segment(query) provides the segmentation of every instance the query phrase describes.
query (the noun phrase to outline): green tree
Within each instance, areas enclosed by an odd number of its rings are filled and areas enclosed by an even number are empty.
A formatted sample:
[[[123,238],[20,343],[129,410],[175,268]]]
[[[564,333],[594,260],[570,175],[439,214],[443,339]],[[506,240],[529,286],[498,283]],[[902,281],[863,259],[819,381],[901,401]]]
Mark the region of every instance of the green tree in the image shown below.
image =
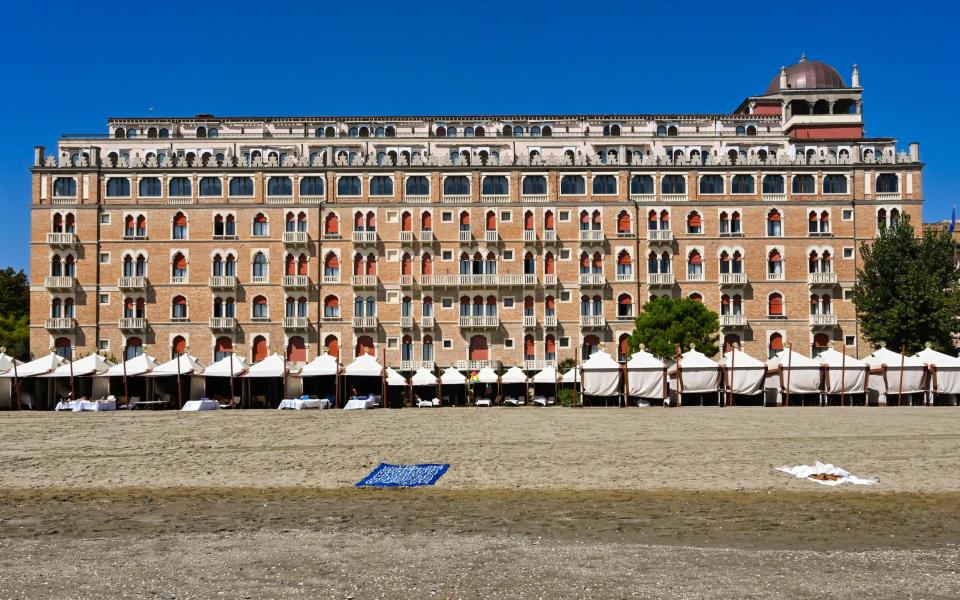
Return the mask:
[[[577,362],[574,358],[567,358],[561,361],[560,361],[557,367],[557,371],[561,374],[565,373],[576,366]]]
[[[6,346],[6,354],[25,361],[30,361],[29,350],[29,339],[30,335],[29,324],[29,316],[25,314],[20,316],[0,315],[0,346]]]
[[[0,315],[18,317],[29,314],[29,281],[24,271],[16,272],[11,266],[0,270]]]
[[[853,289],[853,299],[864,337],[872,343],[886,342],[890,348],[899,351],[904,344],[909,352],[921,351],[928,340],[937,350],[946,351],[953,349],[951,334],[958,330],[956,319],[960,312],[960,274],[955,264],[954,245],[949,232],[928,230],[918,238],[908,216],[904,215],[895,223],[881,230],[876,239],[861,245],[862,267],[857,269],[858,282]]]
[[[686,351],[692,343],[696,344],[696,349],[708,356],[714,356],[719,350],[717,343],[719,327],[719,318],[717,314],[706,307],[703,303],[687,298],[659,297],[644,305],[641,314],[637,317],[634,330],[629,339],[629,349],[631,353],[637,351],[642,343],[654,355],[665,358],[674,356],[677,343]]]

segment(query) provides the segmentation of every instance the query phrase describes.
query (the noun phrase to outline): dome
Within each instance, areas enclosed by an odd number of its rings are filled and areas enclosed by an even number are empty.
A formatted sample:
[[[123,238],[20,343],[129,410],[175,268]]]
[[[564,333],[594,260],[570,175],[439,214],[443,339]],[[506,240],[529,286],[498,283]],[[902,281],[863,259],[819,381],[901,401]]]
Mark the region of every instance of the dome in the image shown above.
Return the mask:
[[[843,79],[834,67],[822,62],[809,60],[803,54],[799,62],[785,68],[787,80],[788,89],[834,89],[846,87]],[[771,81],[764,95],[770,95],[780,92],[780,78],[779,74]]]

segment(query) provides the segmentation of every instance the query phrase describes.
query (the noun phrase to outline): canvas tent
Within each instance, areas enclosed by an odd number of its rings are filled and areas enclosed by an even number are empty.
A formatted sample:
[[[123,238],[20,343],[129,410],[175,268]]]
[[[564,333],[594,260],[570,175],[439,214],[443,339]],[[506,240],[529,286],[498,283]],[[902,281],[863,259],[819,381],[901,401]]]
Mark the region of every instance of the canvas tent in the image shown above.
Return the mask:
[[[70,390],[70,377],[74,379],[74,398],[105,398],[109,393],[109,380],[96,376],[101,375],[116,365],[102,358],[99,354],[94,353],[72,362],[66,361],[52,372],[37,376],[40,377],[57,379],[54,393],[58,396],[66,396]]]
[[[443,403],[456,403],[458,399],[466,403],[466,386],[467,380],[465,376],[456,369],[449,367],[441,373],[440,382],[442,387]]]
[[[820,353],[816,359],[824,368],[824,374],[823,391],[827,396],[838,395],[844,396],[864,393],[867,379],[868,365],[864,361],[848,356],[831,348]]]
[[[881,347],[865,358],[865,362],[871,367],[867,385],[869,398],[872,402],[889,404],[900,403],[903,396],[908,396],[902,400],[909,400],[909,395],[924,392],[926,380],[926,364],[920,358],[908,357],[890,350],[885,347]]]
[[[110,393],[118,398],[123,398],[123,402],[117,402],[118,406],[135,400],[148,401],[151,393],[150,380],[140,376],[148,374],[159,365],[155,358],[147,354],[143,353],[111,367],[99,376],[109,378]]]
[[[159,365],[144,376],[151,378],[153,382],[152,390],[153,390],[152,398],[176,404],[183,402],[202,398],[204,394],[204,379],[200,376],[204,370],[203,365],[194,357],[188,354],[183,354]],[[177,393],[177,380],[178,376],[180,380],[181,392]]]
[[[775,377],[771,383],[776,390],[778,403],[790,402],[789,395],[799,395],[798,403],[802,403],[804,395],[816,395],[818,405],[820,401],[821,375],[820,363],[806,356],[797,353],[790,349],[784,349],[767,362],[768,371],[775,372]]]
[[[607,397],[618,396],[621,391],[621,366],[607,353],[601,350],[591,355],[582,365],[583,377],[583,391],[584,395]]]
[[[0,353],[0,408],[10,408],[15,407],[15,401],[13,392],[14,388],[15,375],[14,368],[14,359],[5,353]],[[17,371],[18,373],[22,361],[16,360]]]
[[[263,406],[272,408],[285,398],[299,396],[299,379],[288,376],[295,375],[298,371],[291,371],[284,357],[274,353],[250,366],[243,376],[246,380],[247,392],[247,405]]]
[[[663,400],[666,396],[667,390],[666,365],[650,353],[642,350],[633,354],[627,363],[628,391],[629,395],[634,397]]]
[[[21,407],[32,408],[51,408],[53,404],[53,386],[51,381],[37,376],[50,373],[63,364],[66,364],[66,359],[52,353],[43,357],[24,363],[18,363],[16,372],[12,367],[8,370],[0,373],[0,378],[16,378],[19,383],[20,389],[19,397]]]
[[[230,398],[230,404],[235,405],[242,400],[242,379],[239,384],[241,388],[237,388],[234,379],[243,376],[250,367],[244,358],[233,353],[229,353],[221,359],[206,367],[203,374],[205,382],[205,395],[215,399]]]
[[[746,396],[760,394],[763,390],[767,368],[766,364],[735,347],[721,357],[721,362],[724,378],[724,388],[727,394]]]
[[[528,395],[528,383],[529,379],[524,371],[519,367],[513,366],[500,377],[503,400],[504,404],[515,405],[526,402]],[[553,379],[549,381],[549,396],[555,397],[557,385],[556,378],[556,370],[552,367],[548,367],[543,372],[549,370],[552,374]],[[536,388],[536,381],[533,387]]]
[[[914,356],[926,364],[930,373],[928,389],[931,401],[936,401],[937,396],[954,396],[960,393],[960,359],[937,351],[929,346]],[[955,405],[957,402],[955,397],[948,397],[948,402]]]
[[[339,407],[342,399],[338,398],[339,386],[339,373],[340,367],[336,357],[327,353],[318,356],[307,364],[300,370],[299,375],[303,394],[325,398],[330,401],[331,406]]]
[[[681,355],[680,360],[668,369],[668,374],[671,380],[671,392],[678,395],[677,402],[682,404],[683,394],[716,394],[720,388],[720,376],[718,363],[714,361],[695,349],[691,350]]]

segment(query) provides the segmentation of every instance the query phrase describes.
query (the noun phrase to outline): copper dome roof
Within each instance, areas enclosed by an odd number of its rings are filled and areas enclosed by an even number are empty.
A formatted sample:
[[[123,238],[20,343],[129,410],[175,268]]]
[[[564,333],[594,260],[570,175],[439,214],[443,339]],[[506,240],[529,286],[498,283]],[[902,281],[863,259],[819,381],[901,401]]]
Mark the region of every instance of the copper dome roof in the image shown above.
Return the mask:
[[[846,87],[843,79],[833,67],[825,63],[806,59],[804,54],[799,62],[786,68],[787,84],[788,89],[834,89]],[[764,95],[774,94],[780,92],[780,78],[779,74],[773,78]]]

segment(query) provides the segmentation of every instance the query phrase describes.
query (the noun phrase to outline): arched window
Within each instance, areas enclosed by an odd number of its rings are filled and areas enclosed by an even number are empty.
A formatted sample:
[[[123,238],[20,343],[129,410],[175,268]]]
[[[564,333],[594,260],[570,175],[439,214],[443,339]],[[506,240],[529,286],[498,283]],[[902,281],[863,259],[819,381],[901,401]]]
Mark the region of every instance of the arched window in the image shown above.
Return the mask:
[[[661,181],[661,194],[686,194],[686,178],[682,175],[664,175]]]
[[[54,180],[54,197],[74,197],[77,195],[76,180],[73,178],[63,177],[59,177]]]
[[[186,197],[192,195],[192,187],[190,179],[186,177],[172,177],[169,182],[169,196],[174,197]]]
[[[324,221],[324,235],[328,237],[339,237],[339,218],[337,214],[331,212],[326,217]]]
[[[629,294],[623,293],[618,296],[617,307],[617,316],[621,319],[628,319],[633,317],[633,307],[632,298]]]
[[[687,267],[687,273],[688,279],[703,279],[703,264],[702,257],[699,251],[693,250],[688,254]]]
[[[269,235],[268,220],[266,216],[262,213],[257,213],[253,219],[252,226],[252,235],[260,237]]]
[[[626,210],[622,210],[618,213],[617,220],[617,233],[622,236],[631,234],[632,230],[632,226],[630,214]]]
[[[287,349],[287,360],[291,362],[305,362],[307,357],[306,350],[306,345],[302,336],[293,336],[288,340]]]
[[[177,294],[172,301],[172,310],[171,317],[175,320],[187,320],[187,302],[185,297]]]
[[[264,320],[269,318],[268,310],[268,302],[267,298],[261,295],[254,297],[252,304],[252,318],[256,320]]]
[[[360,178],[356,176],[343,176],[338,179],[337,186],[337,193],[341,196],[359,196],[361,193],[361,185]]]
[[[771,209],[767,215],[767,235],[771,237],[780,237],[783,235],[781,214],[778,209]]]
[[[370,195],[388,196],[393,194],[393,179],[389,176],[373,176],[370,181]]]
[[[795,194],[811,194],[815,193],[815,183],[813,175],[805,174],[798,175],[794,175],[792,179],[792,192]]]
[[[784,193],[784,181],[782,175],[764,175],[762,182],[762,192],[765,194],[780,194]]]
[[[407,178],[406,183],[406,195],[429,195],[430,191],[429,186],[429,179],[425,176],[412,176]]]
[[[235,177],[230,180],[229,190],[230,196],[253,196],[253,180],[249,177]]]
[[[689,295],[690,299],[697,302],[702,303],[703,303],[703,295],[697,292],[694,292]]]
[[[267,194],[273,196],[288,196],[292,195],[292,181],[290,177],[278,177],[270,177],[267,187]]]
[[[773,279],[782,279],[783,267],[782,256],[779,250],[775,248],[770,251],[768,255],[767,268],[768,278]]]
[[[703,232],[701,215],[696,211],[692,211],[687,217],[687,234],[702,234]]]
[[[110,178],[107,182],[107,197],[125,197],[130,196],[130,183],[129,179],[123,178]]]
[[[301,196],[324,196],[324,178],[320,176],[308,176],[302,178],[300,181],[300,188],[299,192]]]
[[[824,193],[833,194],[843,194],[847,193],[847,178],[845,175],[835,174],[829,174],[824,177],[823,183]]]
[[[882,173],[877,176],[876,181],[876,193],[895,193],[899,192],[899,181],[896,174],[886,173]]]
[[[755,191],[754,178],[752,175],[738,174],[733,176],[732,181],[732,193],[737,194],[753,194]]]
[[[618,253],[617,260],[617,280],[629,281],[633,279],[632,259],[630,253],[626,250],[622,250]]]
[[[126,137],[126,133],[124,128],[120,127],[122,128],[117,128],[114,133],[114,137],[118,139],[122,139]]]
[[[339,361],[339,341],[336,335],[332,334],[326,337],[324,341],[324,345],[327,354],[333,357]]]
[[[768,346],[768,358],[773,359],[780,352],[784,349],[783,335],[777,332],[770,334]]]
[[[356,344],[355,356],[370,355],[375,355],[376,350],[371,336],[368,335],[358,336]]]
[[[599,346],[600,342],[598,336],[591,334],[584,337],[581,359],[586,360],[595,353],[599,351]]]
[[[262,252],[258,252],[253,256],[252,269],[253,278],[264,279],[268,276],[268,262],[266,257]]]
[[[465,210],[460,213],[459,222],[459,230],[462,232],[470,232],[470,213]]]
[[[482,185],[482,193],[485,195],[507,195],[509,192],[509,188],[507,178],[504,176],[487,176],[483,178]]]
[[[485,227],[486,231],[497,231],[497,219],[495,211],[490,210],[486,213],[485,222]]]
[[[522,195],[543,195],[547,193],[546,188],[546,178],[541,175],[531,175],[523,177]]]
[[[76,277],[75,267],[76,268],[75,258],[71,255],[67,255],[64,262],[64,271],[63,275],[70,277]]]
[[[332,251],[328,252],[324,260],[324,282],[338,282],[340,277],[340,268],[339,257]]]
[[[324,311],[323,315],[325,319],[339,319],[341,315],[340,312],[339,298],[334,295],[327,295],[324,300]]]
[[[469,179],[465,176],[448,176],[444,178],[443,187],[443,191],[444,195],[466,195],[470,194]]]
[[[648,195],[654,193],[653,184],[653,177],[649,175],[635,175],[631,177],[630,186],[630,193],[636,195]]]
[[[593,194],[617,194],[617,181],[615,175],[598,175],[593,178]]]
[[[561,179],[560,191],[561,195],[581,195],[585,194],[585,181],[583,176],[575,175],[564,175]]]
[[[724,194],[724,184],[723,177],[719,175],[704,175],[700,177],[699,188],[699,194]]]
[[[421,258],[421,274],[425,275],[429,275],[433,274],[433,269],[432,264],[433,260],[431,255],[429,253],[425,253]]]
[[[768,300],[768,315],[772,317],[779,317],[784,316],[784,307],[783,296],[779,293],[776,292],[769,295]]]

